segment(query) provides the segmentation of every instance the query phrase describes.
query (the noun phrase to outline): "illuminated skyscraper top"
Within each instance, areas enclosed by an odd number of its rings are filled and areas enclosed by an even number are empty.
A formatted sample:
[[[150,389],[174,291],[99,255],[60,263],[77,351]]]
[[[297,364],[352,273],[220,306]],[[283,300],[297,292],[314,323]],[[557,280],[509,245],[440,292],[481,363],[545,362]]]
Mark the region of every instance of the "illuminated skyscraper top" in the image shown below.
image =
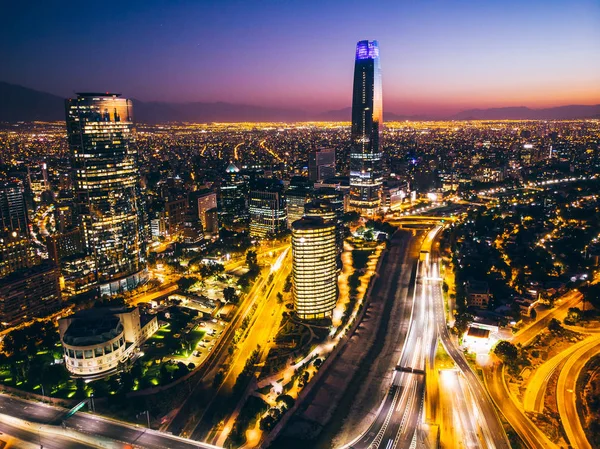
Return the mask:
[[[382,178],[382,155],[380,147],[380,138],[383,126],[382,105],[382,85],[378,41],[359,41],[356,48],[353,92],[351,137],[352,141],[350,156],[350,203],[352,208],[366,215],[373,215],[379,209]]]
[[[69,144],[71,152],[75,195],[78,217],[83,232],[87,250],[94,260],[98,285],[101,294],[110,295],[134,288],[146,275],[144,242],[140,235],[141,225],[141,212],[139,208],[137,152],[132,144],[133,140],[132,102],[116,94],[106,93],[79,93],[76,99],[66,99],[66,118]]]

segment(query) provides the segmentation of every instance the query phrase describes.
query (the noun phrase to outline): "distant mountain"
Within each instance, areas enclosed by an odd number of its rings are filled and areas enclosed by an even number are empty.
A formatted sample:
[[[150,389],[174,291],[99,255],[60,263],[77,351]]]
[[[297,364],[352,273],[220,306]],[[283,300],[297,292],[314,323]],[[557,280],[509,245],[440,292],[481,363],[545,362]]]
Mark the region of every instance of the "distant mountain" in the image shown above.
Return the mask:
[[[273,108],[250,105],[219,102],[211,103],[203,102],[181,103],[159,102],[147,102],[134,100],[134,118],[139,123],[189,122],[205,123],[214,122],[271,121],[283,122],[316,120],[325,121],[351,121],[351,107],[333,110],[318,114],[310,114],[298,109]],[[53,121],[64,120],[64,99],[55,95],[0,81],[0,122],[33,121]],[[600,105],[573,105],[542,109],[532,109],[525,107],[514,107],[466,110],[449,117],[442,117],[430,115],[401,115],[384,111],[384,121],[389,121],[450,119],[457,120],[544,119],[561,119],[600,118]]]
[[[269,121],[281,122],[292,121],[304,121],[308,119],[307,114],[302,110],[272,108],[240,104],[234,104],[221,102],[209,103],[200,102],[182,103],[143,102],[134,100],[134,116],[136,121],[143,123],[182,122],[194,122],[198,123],[219,122]]]
[[[65,112],[64,99],[58,96],[12,84],[0,82],[0,121],[6,122],[29,121],[49,121],[64,120],[65,116]]]
[[[481,109],[473,109],[460,112],[449,118],[456,120],[498,120],[502,119],[531,120],[554,120],[567,119],[596,118],[600,118],[600,105],[571,105],[565,106],[541,109],[532,109],[525,107],[512,107]]]
[[[340,109],[327,111],[318,115],[317,119],[321,121],[351,121],[351,107]],[[436,120],[432,116],[426,115],[400,115],[392,112],[384,111],[384,121],[400,121],[411,120],[415,121],[424,120]]]

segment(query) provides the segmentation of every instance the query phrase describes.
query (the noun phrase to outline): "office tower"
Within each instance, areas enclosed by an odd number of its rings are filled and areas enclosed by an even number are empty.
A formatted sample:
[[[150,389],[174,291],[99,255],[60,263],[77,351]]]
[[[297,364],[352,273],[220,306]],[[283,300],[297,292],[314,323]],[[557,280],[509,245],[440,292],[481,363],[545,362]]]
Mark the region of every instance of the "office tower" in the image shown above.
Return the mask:
[[[94,260],[96,280],[101,295],[112,295],[134,288],[148,276],[145,267],[145,245],[139,234],[142,228],[138,188],[139,175],[136,152],[132,145],[133,135],[132,101],[113,94],[79,93],[76,99],[66,99],[68,141],[71,153],[76,207],[79,224],[82,229],[87,250]]]
[[[215,223],[213,219],[209,219],[208,212],[217,208],[217,196],[215,192],[204,190],[206,191],[195,192],[191,195],[192,199],[190,199],[190,208],[194,207],[197,214],[201,222],[205,234],[212,235],[218,233],[218,222]]]
[[[324,220],[320,218],[304,218],[292,223],[292,262],[293,296],[295,312],[300,319],[317,319],[330,317],[337,301],[336,226],[334,222]]]
[[[203,226],[198,215],[194,210],[190,210],[185,216],[184,220],[182,224],[182,234],[184,243],[189,244],[196,244],[204,239]]]
[[[350,164],[350,204],[353,209],[365,215],[374,215],[380,207],[380,194],[382,179],[382,154],[380,146],[380,139],[383,127],[381,74],[379,58],[379,49],[377,41],[368,41],[364,40],[357,43],[354,76],[352,111]]]
[[[283,193],[283,184],[279,181],[275,179],[258,179],[253,183],[249,197],[250,227],[250,235],[255,238],[263,238],[271,236],[276,236],[285,230],[287,222],[286,217],[285,199]]]
[[[22,182],[15,178],[0,181],[0,231],[16,232],[21,236],[28,237],[29,233],[27,211],[24,193],[24,187]]]
[[[188,202],[187,198],[179,198],[170,200],[165,203],[165,217],[167,222],[168,232],[172,238],[176,233],[182,229],[184,220],[185,220],[188,209]]]
[[[77,255],[82,255],[85,249],[81,232],[79,228],[76,228],[72,230],[64,233],[61,233],[47,236],[46,241],[49,259],[54,261],[55,264],[60,266],[62,259]]]
[[[240,172],[239,168],[231,162],[225,171],[220,188],[220,200],[219,209],[223,222],[229,224],[242,223],[248,219],[247,195],[248,191],[248,187],[246,181]]]
[[[337,258],[338,269],[342,267],[341,255],[343,251],[344,234],[343,215],[343,203],[334,203],[327,199],[314,199],[305,205],[305,212],[304,216],[308,218],[321,218],[324,220],[333,222],[336,226],[336,244],[338,257]]]
[[[315,182],[334,177],[336,173],[336,160],[335,149],[331,148],[319,149],[309,153],[309,162],[308,166],[309,170],[309,177],[310,181]]]
[[[20,270],[32,267],[39,262],[39,258],[36,254],[28,237],[21,234],[16,231],[8,231],[4,230],[0,232],[0,279]]]
[[[60,271],[52,262],[48,261],[28,269],[13,273],[3,279],[0,285],[0,321],[3,326],[15,326],[28,319],[47,315],[59,309],[61,302],[61,295],[59,279]]]
[[[307,178],[299,176],[293,176],[286,191],[287,224],[290,229],[293,222],[303,217],[304,213],[304,207],[312,191],[311,183],[309,182]]]

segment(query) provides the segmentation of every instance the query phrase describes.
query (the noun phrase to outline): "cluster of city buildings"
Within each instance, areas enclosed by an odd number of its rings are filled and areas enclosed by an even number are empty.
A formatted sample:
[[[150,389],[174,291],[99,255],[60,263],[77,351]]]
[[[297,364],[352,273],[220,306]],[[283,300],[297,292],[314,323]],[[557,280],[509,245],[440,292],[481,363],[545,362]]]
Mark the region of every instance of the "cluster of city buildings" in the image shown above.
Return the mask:
[[[381,216],[404,201],[431,194],[438,198],[467,190],[475,184],[493,184],[556,173],[588,172],[599,167],[598,122],[397,122],[383,129],[381,73],[377,41],[361,41],[356,46],[351,124],[284,124],[140,125],[134,128],[134,106],[131,100],[112,93],[81,93],[66,102],[66,126],[53,124],[17,124],[0,132],[0,145],[10,163],[0,167],[0,321],[5,328],[61,310],[64,300],[77,296],[115,296],[142,286],[149,279],[148,254],[150,245],[174,242],[196,252],[218,239],[221,227],[249,233],[253,241],[291,234],[293,257],[293,292],[297,316],[307,320],[330,317],[337,298],[336,280],[344,238],[343,215],[351,210],[368,217]],[[123,311],[100,319],[98,330],[83,324],[93,318],[78,319],[77,329],[61,328],[70,367],[90,374],[99,367],[111,367],[128,352],[127,341],[135,345],[144,337],[124,330]],[[471,305],[484,308],[490,298],[483,286],[472,285]],[[100,336],[97,343],[77,337],[85,327]],[[118,348],[108,351],[116,340]]]

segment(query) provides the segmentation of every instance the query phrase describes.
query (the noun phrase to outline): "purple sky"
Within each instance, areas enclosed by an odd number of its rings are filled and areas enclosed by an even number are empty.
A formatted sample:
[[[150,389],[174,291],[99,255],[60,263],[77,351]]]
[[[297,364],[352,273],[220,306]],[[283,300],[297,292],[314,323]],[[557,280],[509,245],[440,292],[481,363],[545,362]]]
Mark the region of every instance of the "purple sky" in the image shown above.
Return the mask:
[[[222,101],[322,111],[350,106],[355,44],[361,39],[377,39],[380,43],[384,93],[384,110],[400,113],[441,113],[476,107],[517,106],[543,107],[570,104],[600,104],[600,1],[577,1],[530,0],[526,1],[376,1],[281,0],[265,1],[198,1],[40,2],[21,2],[4,8],[0,39],[0,80],[66,96],[81,90],[119,91],[128,96],[142,100],[187,101]]]

